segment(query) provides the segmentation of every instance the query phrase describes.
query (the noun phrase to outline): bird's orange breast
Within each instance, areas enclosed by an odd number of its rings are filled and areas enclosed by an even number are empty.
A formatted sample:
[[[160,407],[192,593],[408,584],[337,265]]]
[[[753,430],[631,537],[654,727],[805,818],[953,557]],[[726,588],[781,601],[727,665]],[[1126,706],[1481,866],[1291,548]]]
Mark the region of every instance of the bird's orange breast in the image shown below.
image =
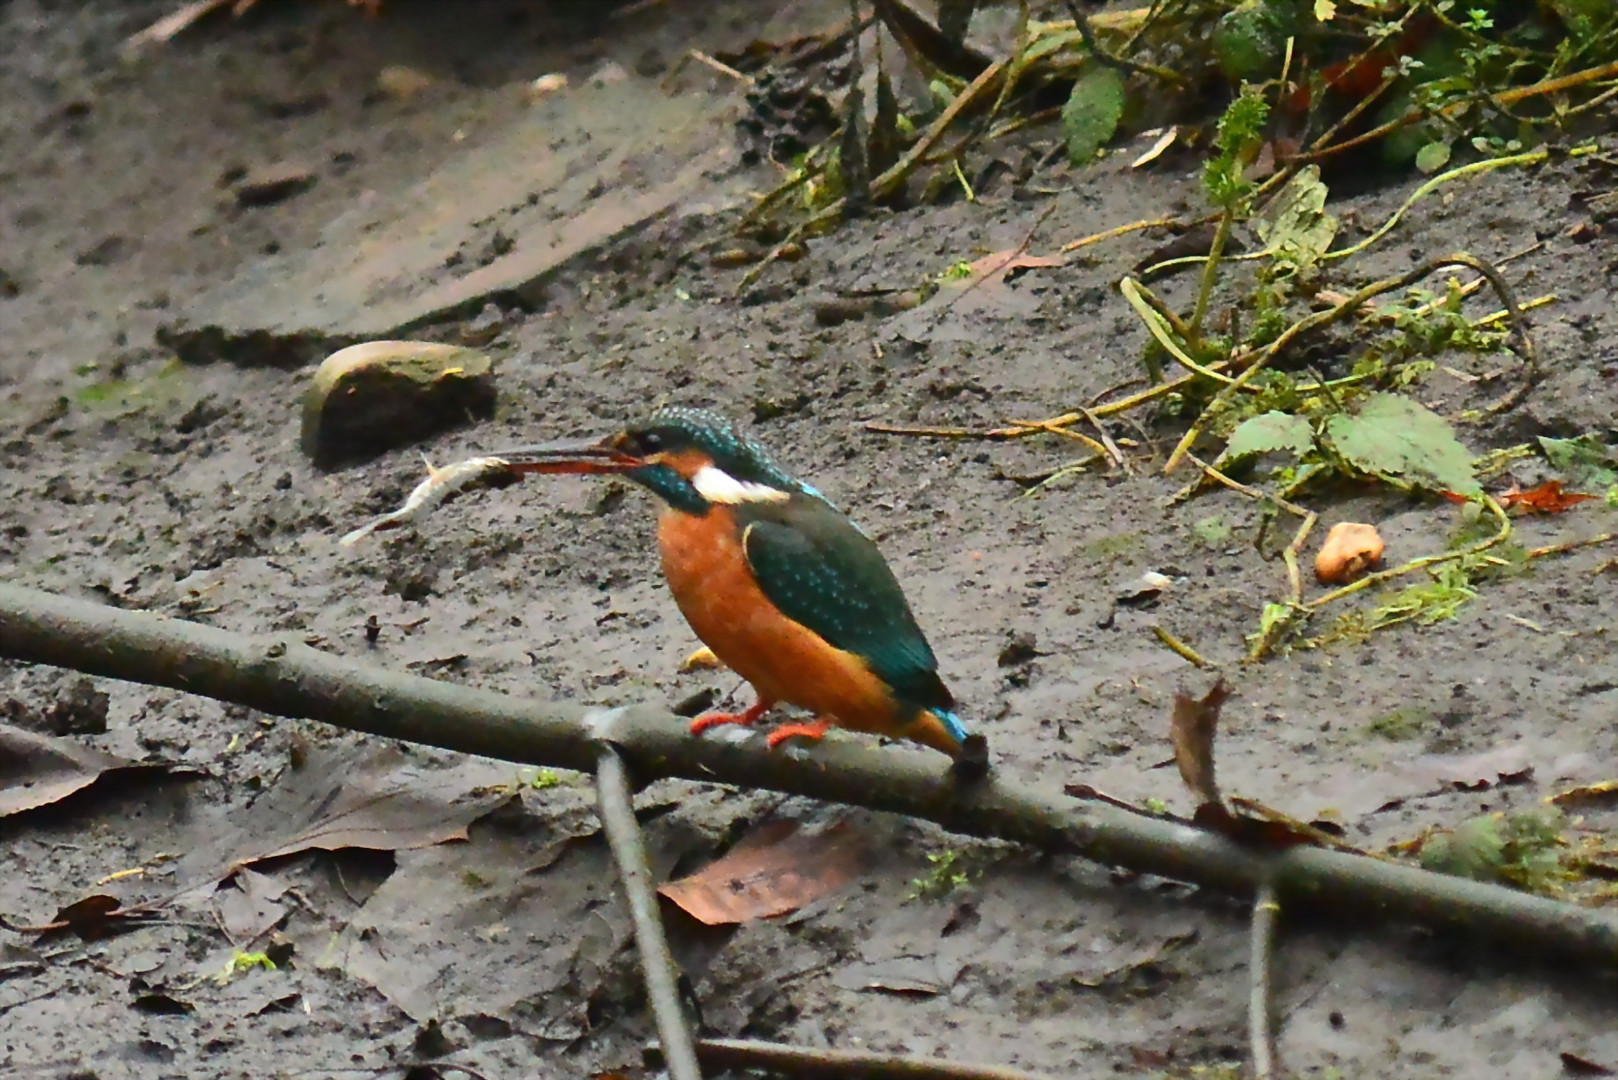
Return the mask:
[[[762,696],[803,707],[851,729],[878,734],[895,734],[900,720],[894,696],[858,656],[830,645],[815,632],[782,614],[761,590],[747,563],[741,533],[731,509],[715,503],[702,518],[670,510],[660,518],[659,538],[664,573],[677,604],[696,635],[730,668],[753,685]]]

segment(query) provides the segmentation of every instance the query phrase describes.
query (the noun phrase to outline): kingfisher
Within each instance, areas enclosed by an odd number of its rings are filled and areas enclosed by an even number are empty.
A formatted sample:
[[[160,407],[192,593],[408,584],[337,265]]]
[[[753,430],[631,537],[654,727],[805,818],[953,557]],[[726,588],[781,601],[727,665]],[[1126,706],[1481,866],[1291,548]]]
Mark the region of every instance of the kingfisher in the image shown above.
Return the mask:
[[[727,724],[755,725],[779,704],[792,704],[813,713],[813,721],[776,726],[766,740],[771,748],[792,737],[819,739],[831,726],[913,741],[961,760],[983,753],[982,737],[969,737],[906,597],[876,544],[820,492],[783,471],[759,442],[739,433],[727,419],[706,410],[672,406],[659,409],[648,420],[599,441],[535,446],[493,453],[515,473],[618,474],[650,491],[664,502],[658,532],[662,571],[678,607],[695,634],[719,660],[750,684],[758,697],[744,712],[708,712],[691,722],[693,735]]]

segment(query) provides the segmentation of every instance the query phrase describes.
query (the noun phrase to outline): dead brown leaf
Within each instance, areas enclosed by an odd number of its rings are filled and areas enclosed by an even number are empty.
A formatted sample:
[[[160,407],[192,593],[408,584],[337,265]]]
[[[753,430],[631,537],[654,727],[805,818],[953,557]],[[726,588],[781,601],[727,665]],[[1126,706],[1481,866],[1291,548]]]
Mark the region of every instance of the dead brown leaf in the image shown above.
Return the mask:
[[[0,818],[52,804],[105,778],[144,772],[169,772],[173,767],[162,763],[138,763],[67,741],[30,732],[10,725],[0,724]]]
[[[306,762],[305,768],[291,775],[297,778],[295,789],[286,791],[268,811],[282,817],[289,831],[235,859],[235,868],[316,849],[331,851],[354,848],[384,851],[413,850],[468,838],[468,827],[508,796],[471,787],[465,779],[454,774],[415,767],[396,751],[385,751],[357,764],[346,753]]]
[[[1574,805],[1607,805],[1618,800],[1618,780],[1606,780],[1569,789],[1551,796],[1547,801],[1555,805],[1563,806]]]
[[[1585,1077],[1594,1076],[1610,1076],[1615,1074],[1614,1069],[1570,1052],[1561,1052],[1560,1059],[1564,1070],[1568,1075]]]
[[[1214,754],[1214,745],[1221,707],[1232,691],[1221,677],[1202,699],[1193,699],[1183,692],[1176,693],[1171,722],[1171,741],[1182,780],[1199,805],[1222,807],[1223,803],[1216,781]]]
[[[968,264],[957,288],[964,290],[980,290],[991,296],[996,296],[1004,291],[1008,276],[1019,270],[1065,266],[1065,260],[1059,256],[1035,256],[1018,247],[990,253]]]
[[[1414,779],[1430,788],[1481,791],[1498,786],[1524,782],[1532,776],[1534,769],[1530,748],[1526,744],[1518,743],[1471,755],[1427,755],[1417,759],[1402,770]]]
[[[124,907],[119,899],[107,894],[93,894],[59,910],[48,923],[35,926],[20,926],[0,921],[0,926],[17,933],[35,933],[46,939],[70,932],[85,941],[99,940],[123,933],[156,919],[158,915],[150,906]]]
[[[844,886],[861,871],[864,861],[864,842],[846,822],[814,835],[801,835],[797,822],[783,821],[768,824],[736,844],[726,855],[686,878],[662,884],[658,892],[706,925],[735,924],[789,913]]]
[[[1599,497],[1592,494],[1563,491],[1562,481],[1552,479],[1525,491],[1516,485],[1498,497],[1499,505],[1508,510],[1517,508],[1529,513],[1543,513],[1547,514],[1564,512],[1579,504]]]

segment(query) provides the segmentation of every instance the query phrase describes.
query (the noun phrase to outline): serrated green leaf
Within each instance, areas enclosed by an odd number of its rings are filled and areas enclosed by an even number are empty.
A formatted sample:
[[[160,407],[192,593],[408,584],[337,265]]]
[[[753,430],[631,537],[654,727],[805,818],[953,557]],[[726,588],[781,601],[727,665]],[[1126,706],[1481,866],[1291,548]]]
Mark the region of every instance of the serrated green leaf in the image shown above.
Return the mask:
[[[1336,6],[1333,0],[1314,0],[1314,15],[1316,20],[1320,22],[1328,22],[1336,16]]]
[[[1062,111],[1062,118],[1070,159],[1076,164],[1084,164],[1093,160],[1101,148],[1113,137],[1123,113],[1126,97],[1126,89],[1123,75],[1114,68],[1090,61],[1080,75]]]
[[[1304,454],[1314,445],[1314,434],[1310,422],[1303,417],[1279,411],[1272,411],[1246,419],[1234,430],[1225,449],[1218,460],[1220,464],[1237,464],[1259,454],[1288,451],[1297,456]]]
[[[1385,393],[1368,396],[1357,415],[1336,415],[1327,422],[1326,434],[1339,455],[1353,467],[1369,475],[1435,492],[1452,492],[1469,497],[1478,497],[1483,491],[1473,472],[1474,457],[1458,440],[1450,423],[1410,398]]]
[[[1571,483],[1586,488],[1605,488],[1618,482],[1618,464],[1611,449],[1602,445],[1587,435],[1572,439],[1558,439],[1540,436],[1538,440],[1548,462]]]
[[[1424,145],[1416,152],[1414,163],[1417,169],[1424,174],[1433,174],[1447,165],[1451,157],[1452,149],[1449,141],[1435,140]]]
[[[1254,216],[1251,223],[1253,229],[1277,260],[1304,272],[1313,267],[1331,246],[1340,225],[1335,217],[1324,211],[1329,191],[1321,181],[1318,166],[1310,165],[1300,170],[1277,195]]]

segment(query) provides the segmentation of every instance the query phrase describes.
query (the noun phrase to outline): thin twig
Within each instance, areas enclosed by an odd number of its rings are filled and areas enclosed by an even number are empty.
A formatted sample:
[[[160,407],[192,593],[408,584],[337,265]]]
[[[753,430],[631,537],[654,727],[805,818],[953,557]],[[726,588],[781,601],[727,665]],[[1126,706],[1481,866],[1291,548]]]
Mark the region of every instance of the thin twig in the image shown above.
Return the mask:
[[[679,992],[677,970],[662,927],[657,898],[639,824],[635,816],[624,762],[612,745],[603,743],[598,754],[596,773],[599,815],[624,887],[633,922],[643,975],[671,1080],[701,1080],[701,1072]]]
[[[1557,554],[1562,554],[1587,547],[1598,546],[1618,539],[1618,532],[1609,532],[1583,539],[1528,549],[1526,553],[1527,558],[1532,559]]]
[[[1214,666],[1200,655],[1193,647],[1181,641],[1160,625],[1152,624],[1151,629],[1155,637],[1169,649],[1199,669],[1208,669]]]
[[[727,1039],[705,1039],[697,1042],[697,1055],[704,1066],[716,1071],[761,1071],[802,1080],[1040,1080],[1036,1075],[1003,1066],[969,1064],[925,1057],[807,1047],[753,1040]],[[662,1057],[652,1048],[648,1048],[646,1063],[652,1068],[661,1067]]]
[[[805,758],[769,751],[758,739],[739,744],[690,737],[685,724],[661,707],[598,709],[519,699],[503,694],[389,671],[310,648],[295,638],[254,638],[207,626],[0,583],[0,659],[54,665],[93,675],[197,693],[274,715],[317,720],[350,730],[518,763],[594,772],[602,742],[611,743],[641,780],[674,777],[798,795],[917,817],[964,835],[998,838],[1247,897],[1268,877],[1288,910],[1330,911],[1341,919],[1462,929],[1541,958],[1552,955],[1618,968],[1618,915],[1397,863],[1302,845],[1268,856],[1191,824],[1084,802],[995,772],[976,781],[958,778],[935,753],[877,746],[854,738],[830,736]]]
[[[1100,45],[1088,18],[1080,11],[1074,0],[1068,0],[1067,7],[1076,29],[1087,49],[1089,57],[1101,64],[1127,74],[1138,74],[1147,75],[1180,89],[1186,88],[1188,81],[1185,76],[1168,68],[1134,61],[1110,53]]]
[[[1316,161],[1375,141],[1392,132],[1430,116],[1447,116],[1457,114],[1475,103],[1472,98],[1448,104],[1435,112],[1419,109],[1412,110],[1377,127],[1338,144],[1311,150],[1297,159],[1301,162]],[[1591,82],[1618,76],[1618,60],[1572,74],[1546,79],[1530,86],[1509,89],[1489,95],[1488,100],[1494,107],[1501,108],[1528,98],[1555,93]]]
[[[1180,223],[1174,218],[1160,218],[1137,221],[1105,230],[1066,244],[1058,250],[1065,254],[1092,244],[1154,227],[1169,227]]]
[[[1133,468],[1094,410],[1080,405],[1078,409],[1097,432],[1098,437],[1109,455],[1124,474],[1133,474]]]
[[[1252,1070],[1255,1080],[1272,1080],[1276,1073],[1276,1051],[1273,1021],[1272,961],[1275,948],[1280,908],[1274,888],[1267,879],[1260,884],[1253,906],[1251,924],[1249,1027],[1252,1056]]]

